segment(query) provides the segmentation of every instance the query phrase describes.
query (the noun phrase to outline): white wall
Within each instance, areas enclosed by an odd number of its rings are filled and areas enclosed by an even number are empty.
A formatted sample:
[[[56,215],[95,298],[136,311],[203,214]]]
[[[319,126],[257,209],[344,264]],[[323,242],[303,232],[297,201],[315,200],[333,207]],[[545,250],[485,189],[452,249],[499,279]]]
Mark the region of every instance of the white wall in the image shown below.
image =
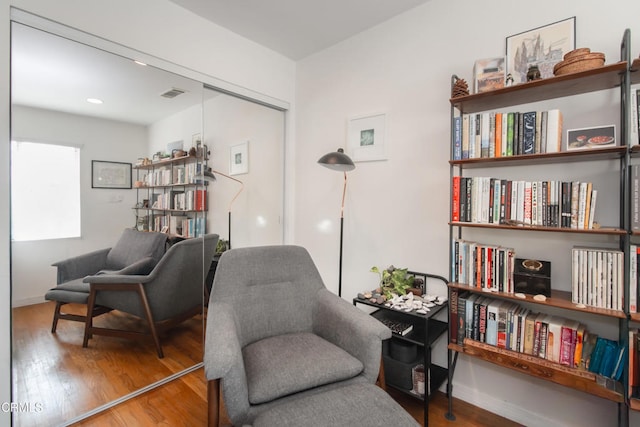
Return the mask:
[[[449,151],[450,77],[454,73],[471,83],[474,60],[504,55],[505,37],[576,15],[577,46],[605,53],[608,63],[617,61],[624,28],[632,28],[632,52],[635,57],[640,48],[639,2],[632,0],[604,2],[574,0],[562,2],[542,0],[523,11],[507,0],[466,1],[431,0],[423,5],[298,63],[296,103],[296,167],[295,241],[309,249],[327,285],[336,291],[338,270],[339,212],[342,176],[315,164],[320,156],[345,145],[348,117],[386,111],[388,160],[358,164],[349,175],[345,215],[343,297],[350,300],[358,292],[376,287],[377,276],[369,272],[370,267],[393,265],[448,276]],[[617,406],[611,402],[461,356],[455,373],[453,395],[524,424],[551,426],[570,425],[593,426],[616,425]],[[553,286],[561,288],[568,286],[568,247],[583,243],[580,238],[565,243],[566,235],[551,233],[481,233],[464,234],[479,241],[512,244],[521,255],[553,260]],[[617,115],[617,91],[565,101],[560,108],[566,111],[567,128],[609,124]],[[573,176],[593,178],[607,199],[597,210],[602,224],[617,222],[617,174],[615,164],[570,166]],[[490,171],[484,174],[566,177],[566,166],[551,168]],[[617,338],[614,322],[607,320],[594,324],[591,316],[589,328],[612,338]],[[440,342],[434,353],[437,362],[446,364],[446,343]],[[640,423],[639,413],[631,413],[631,426]],[[598,244],[613,244],[612,239],[602,238]],[[431,290],[434,294],[447,292],[441,288]]]
[[[20,140],[77,145],[81,145],[81,238],[55,239],[43,241],[12,242],[12,298],[14,306],[43,302],[44,293],[56,284],[56,269],[50,266],[53,262],[98,249],[112,246],[125,228],[135,226],[135,216],[132,209],[136,202],[135,189],[91,189],[91,160],[101,160],[133,163],[147,148],[147,130],[144,126],[21,106],[12,106],[12,136]],[[34,209],[42,210],[42,215],[46,215],[46,206],[39,206],[35,200]],[[34,174],[34,186],[42,178]]]

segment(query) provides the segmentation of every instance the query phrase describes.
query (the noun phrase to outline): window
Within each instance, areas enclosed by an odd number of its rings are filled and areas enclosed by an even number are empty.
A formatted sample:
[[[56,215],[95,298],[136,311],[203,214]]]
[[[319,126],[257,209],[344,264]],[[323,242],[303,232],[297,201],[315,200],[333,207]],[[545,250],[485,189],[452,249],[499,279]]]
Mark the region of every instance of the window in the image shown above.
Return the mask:
[[[23,141],[12,141],[11,160],[11,189],[12,241],[24,241],[79,237],[81,228],[80,215],[80,148],[76,147]]]

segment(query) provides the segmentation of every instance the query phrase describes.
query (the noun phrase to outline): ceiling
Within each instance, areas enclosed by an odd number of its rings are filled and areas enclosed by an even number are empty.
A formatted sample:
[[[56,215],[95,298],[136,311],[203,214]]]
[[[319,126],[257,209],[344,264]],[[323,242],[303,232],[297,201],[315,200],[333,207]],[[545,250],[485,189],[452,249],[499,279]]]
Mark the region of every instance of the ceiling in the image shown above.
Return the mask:
[[[429,0],[170,0],[175,3],[231,31],[282,54],[294,60],[298,60],[324,49],[428,1]]]
[[[11,96],[13,104],[22,105],[145,125],[150,124],[193,106],[201,104],[203,99],[202,84],[175,74],[149,66],[142,66],[129,59],[14,22],[12,26],[11,71]],[[183,94],[171,99],[165,98],[160,95],[174,88],[185,90]],[[103,104],[95,105],[86,101],[89,97],[103,100]]]
[[[13,22],[11,59],[12,103],[16,104],[147,125],[202,102],[202,85],[198,82],[149,66],[141,66],[126,58]],[[294,60],[298,60],[328,47],[423,3],[429,0],[171,0],[172,2],[257,43],[280,53]],[[172,99],[163,98],[159,95],[174,88],[185,90],[184,94]],[[90,97],[102,99],[104,103],[100,105],[89,104],[86,99]],[[214,96],[213,91],[206,91],[206,96]]]

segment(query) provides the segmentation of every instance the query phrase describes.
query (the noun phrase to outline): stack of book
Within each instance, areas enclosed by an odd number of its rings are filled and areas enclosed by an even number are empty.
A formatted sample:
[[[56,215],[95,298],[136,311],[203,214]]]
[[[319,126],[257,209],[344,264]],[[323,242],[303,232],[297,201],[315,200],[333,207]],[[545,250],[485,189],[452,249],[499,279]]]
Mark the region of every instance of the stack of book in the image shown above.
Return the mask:
[[[488,224],[501,224],[524,225],[581,229],[589,229],[593,228],[597,196],[597,192],[591,182],[532,181],[510,180],[488,177],[469,177],[453,176],[452,181],[452,221]]]
[[[558,109],[546,111],[510,112],[488,112],[472,114],[464,114],[454,118],[454,141],[453,160],[459,160],[481,158],[506,157],[508,156],[557,152],[561,151],[563,115]]]
[[[598,248],[590,248],[574,247],[572,251],[572,302],[594,307],[617,310],[623,310],[624,282],[624,255],[623,251]]]
[[[513,274],[514,270],[515,250],[511,248],[507,248],[500,246],[482,244],[461,239],[455,239],[453,245],[451,278],[453,282],[493,291],[513,293],[514,289]]]
[[[450,302],[450,322],[459,326],[452,329],[451,342],[462,345],[465,338],[481,342],[501,348],[533,356],[566,366],[584,370],[616,380],[620,379],[626,363],[626,347],[622,344],[599,336],[586,330],[585,326],[577,321],[554,315],[534,312],[511,301],[499,300],[484,295],[454,290]]]

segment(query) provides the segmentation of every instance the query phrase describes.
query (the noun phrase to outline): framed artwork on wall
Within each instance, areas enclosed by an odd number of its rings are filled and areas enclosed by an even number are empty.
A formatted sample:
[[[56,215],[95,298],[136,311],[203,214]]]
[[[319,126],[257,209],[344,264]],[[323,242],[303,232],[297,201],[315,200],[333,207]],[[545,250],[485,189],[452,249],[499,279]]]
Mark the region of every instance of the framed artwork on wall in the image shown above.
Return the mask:
[[[386,114],[382,113],[377,114],[353,117],[349,119],[348,128],[348,150],[351,156],[354,161],[369,161],[386,160]]]
[[[244,142],[230,147],[230,161],[229,174],[234,175],[245,174],[249,172],[249,153],[248,149],[249,141]]]
[[[92,160],[92,188],[115,189],[132,189],[132,164],[119,162]]]
[[[562,61],[565,54],[575,49],[575,24],[576,20],[575,16],[557,22],[507,37],[506,41],[507,75],[511,75],[514,84],[527,82],[527,72],[531,66],[535,65],[539,68],[541,78],[553,77],[553,69],[555,64]]]
[[[615,125],[609,125],[605,126],[593,127],[587,128],[567,130],[567,150],[594,149],[611,147],[617,145],[615,127]]]

